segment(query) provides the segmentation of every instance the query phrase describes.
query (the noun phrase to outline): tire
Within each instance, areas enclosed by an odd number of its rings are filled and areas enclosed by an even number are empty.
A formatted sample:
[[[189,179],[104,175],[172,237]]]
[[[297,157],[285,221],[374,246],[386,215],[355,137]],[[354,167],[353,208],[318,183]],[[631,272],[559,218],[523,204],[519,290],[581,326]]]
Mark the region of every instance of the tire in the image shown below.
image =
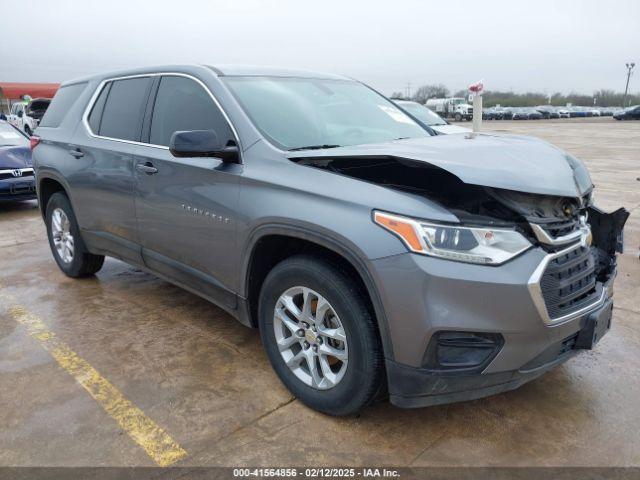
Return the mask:
[[[46,207],[46,221],[47,233],[51,250],[55,260],[61,270],[68,276],[74,278],[86,277],[94,274],[100,270],[104,262],[104,256],[89,253],[81,237],[77,221],[68,197],[63,192],[56,192],[50,198]],[[72,254],[68,255],[70,250],[62,247],[60,251],[55,239],[59,240],[58,244],[72,245]],[[65,241],[61,242],[59,230],[63,230],[63,237]],[[55,213],[58,226],[54,225],[54,213]],[[68,223],[64,222],[64,216]]]
[[[460,113],[456,113],[454,116],[455,121],[459,122],[462,121],[462,115]]]
[[[352,279],[339,268],[326,260],[308,255],[297,255],[282,262],[272,269],[265,280],[260,293],[258,314],[261,338],[271,364],[282,382],[299,400],[311,408],[330,415],[338,416],[354,414],[372,402],[383,386],[384,364],[382,348],[375,321],[367,307],[366,298]],[[320,318],[301,316],[298,321],[293,315],[287,315],[290,324],[288,328],[276,313],[276,307],[280,308],[288,292],[297,292],[299,286],[310,290],[309,298],[317,300],[316,305],[330,305],[323,316],[325,325]],[[289,367],[277,344],[278,331],[292,334],[282,341],[293,341],[293,346],[286,352],[290,357],[304,355],[297,367]],[[305,352],[312,357],[322,381],[314,386],[308,363],[304,356]],[[335,326],[340,324],[346,341],[342,342],[322,335],[326,327],[333,328],[330,332],[341,331]],[[334,357],[322,355],[326,346],[342,353],[347,352],[346,363]],[[317,328],[317,339],[310,338],[302,320],[311,318]],[[299,327],[307,332],[300,339],[292,332]],[[328,366],[332,369],[329,373],[323,368]],[[301,303],[303,295],[297,295]],[[300,376],[308,377],[306,382]],[[341,378],[331,384],[337,377]]]

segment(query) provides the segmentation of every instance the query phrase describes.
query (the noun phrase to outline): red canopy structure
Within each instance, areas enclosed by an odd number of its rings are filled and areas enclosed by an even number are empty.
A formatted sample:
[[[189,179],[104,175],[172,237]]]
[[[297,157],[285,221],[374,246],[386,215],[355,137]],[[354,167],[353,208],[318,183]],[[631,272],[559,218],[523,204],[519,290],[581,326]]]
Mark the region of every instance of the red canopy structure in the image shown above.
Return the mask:
[[[48,98],[52,98],[61,84],[55,83],[33,83],[11,82],[0,82],[0,98],[4,98],[10,100],[19,100],[24,95],[28,95],[33,98],[39,97]]]

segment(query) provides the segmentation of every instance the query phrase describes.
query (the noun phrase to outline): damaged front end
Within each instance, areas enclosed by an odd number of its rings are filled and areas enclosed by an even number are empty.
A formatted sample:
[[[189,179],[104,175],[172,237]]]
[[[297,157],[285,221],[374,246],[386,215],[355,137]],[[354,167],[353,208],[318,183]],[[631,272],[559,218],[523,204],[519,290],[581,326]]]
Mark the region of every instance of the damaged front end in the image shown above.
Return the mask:
[[[623,207],[611,213],[605,213],[592,204],[590,188],[580,196],[555,196],[466,183],[444,168],[422,161],[388,156],[326,157],[291,158],[296,163],[324,170],[426,198],[441,205],[457,217],[463,225],[515,229],[528,239],[531,243],[547,252],[544,259],[529,281],[530,289],[538,310],[547,324],[557,324],[587,311],[610,296],[616,269],[616,252],[623,252],[623,228],[629,214]]]

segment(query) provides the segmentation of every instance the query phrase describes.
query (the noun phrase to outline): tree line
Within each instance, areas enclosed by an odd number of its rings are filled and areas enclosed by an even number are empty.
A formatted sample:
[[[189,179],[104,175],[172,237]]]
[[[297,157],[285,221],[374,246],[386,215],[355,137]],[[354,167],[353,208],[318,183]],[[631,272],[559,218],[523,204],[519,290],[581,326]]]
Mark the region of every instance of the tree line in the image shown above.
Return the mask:
[[[622,106],[624,93],[606,89],[600,89],[589,95],[572,92],[568,94],[564,94],[557,92],[551,95],[540,92],[517,93],[510,91],[487,90],[483,92],[483,106],[490,107],[497,105],[517,107],[527,107],[550,104],[556,106],[565,106],[568,102],[574,105],[587,106],[594,105],[601,106],[607,107],[614,106]],[[394,92],[390,98],[410,100],[423,104],[430,98],[443,98],[451,96],[450,91],[444,84],[432,84],[418,87],[409,98],[401,92]],[[625,106],[640,104],[640,93],[628,94]],[[461,90],[454,93],[454,97],[468,97],[469,91]]]

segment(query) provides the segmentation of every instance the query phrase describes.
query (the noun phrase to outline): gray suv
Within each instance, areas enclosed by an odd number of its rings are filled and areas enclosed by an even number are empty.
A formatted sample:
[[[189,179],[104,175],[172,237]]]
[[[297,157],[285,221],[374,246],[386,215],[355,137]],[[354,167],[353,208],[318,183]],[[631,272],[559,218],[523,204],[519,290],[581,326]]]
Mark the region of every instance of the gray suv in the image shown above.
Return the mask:
[[[384,395],[400,407],[416,407],[472,399],[516,388],[585,349],[591,349],[610,327],[617,250],[621,251],[626,209],[607,214],[592,205],[592,181],[582,162],[543,141],[524,137],[490,134],[437,134],[373,89],[348,78],[302,71],[244,67],[173,66],[133,70],[85,78],[63,84],[47,111],[32,142],[39,199],[54,259],[67,276],[80,277],[97,273],[108,255],[146,270],[211,301],[248,326],[257,327],[274,370],[292,393],[310,407],[334,415],[351,414]]]

